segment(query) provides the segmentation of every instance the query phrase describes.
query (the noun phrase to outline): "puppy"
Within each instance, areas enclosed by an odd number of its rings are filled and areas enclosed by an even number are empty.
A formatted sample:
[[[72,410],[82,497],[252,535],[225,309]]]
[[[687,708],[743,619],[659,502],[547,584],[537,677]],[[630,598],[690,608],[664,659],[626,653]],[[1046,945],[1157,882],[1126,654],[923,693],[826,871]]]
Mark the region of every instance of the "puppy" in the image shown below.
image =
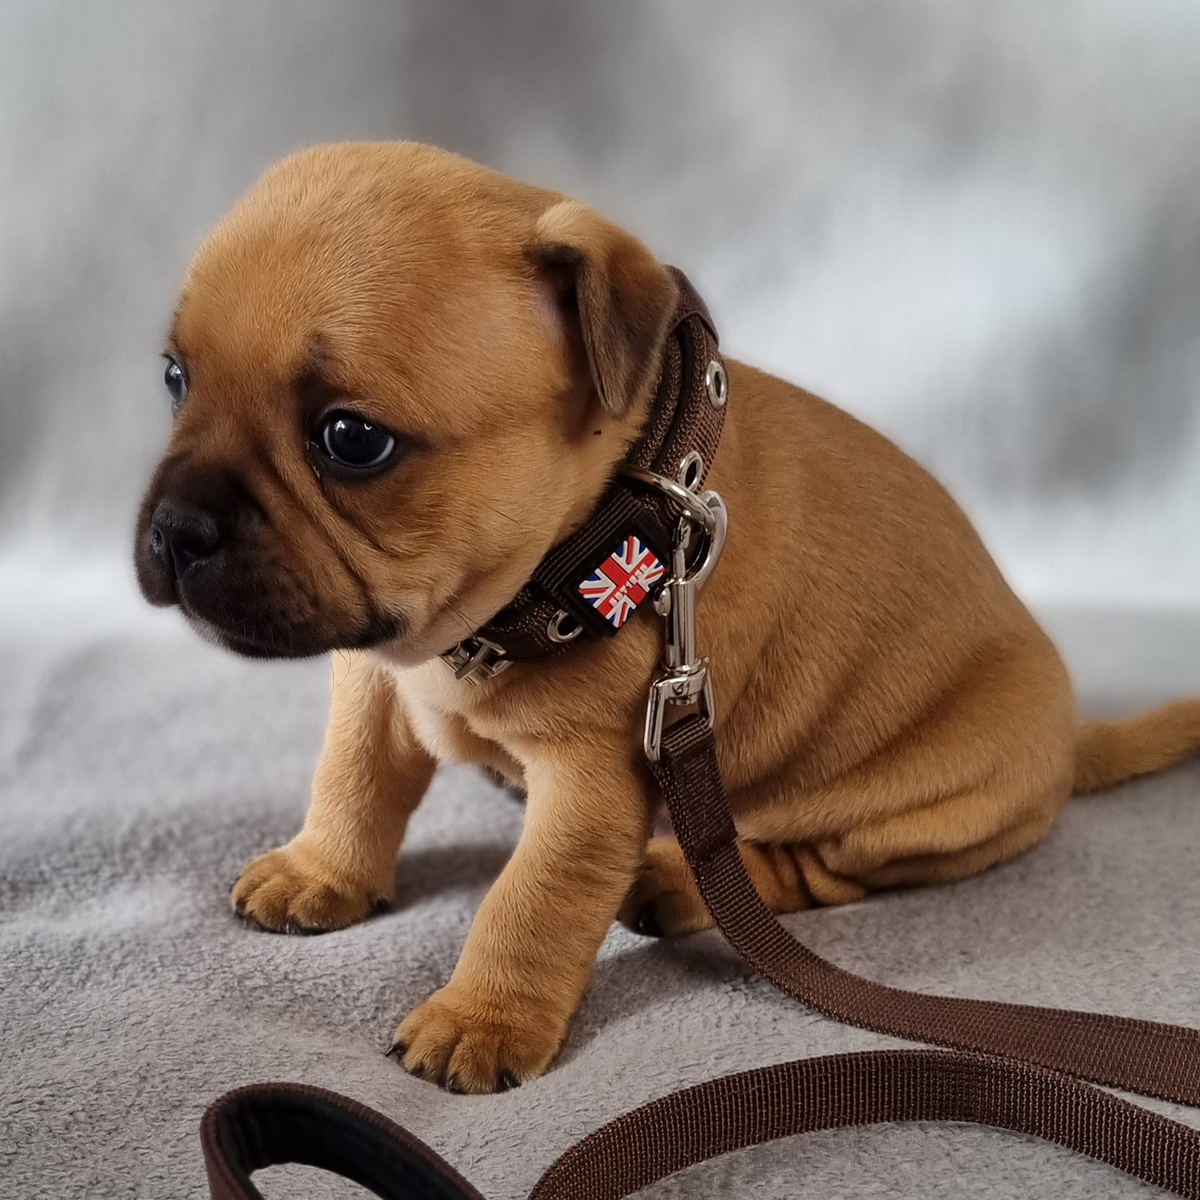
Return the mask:
[[[331,717],[303,829],[286,845],[250,863],[231,894],[236,911],[269,931],[334,930],[363,919],[392,894],[396,853],[438,761],[475,761],[528,791],[524,831],[516,851],[482,904],[451,979],[401,1023],[394,1042],[407,1070],[466,1092],[491,1092],[539,1076],[556,1056],[613,918],[646,932],[679,935],[710,924],[675,841],[648,838],[657,800],[640,745],[647,692],[661,652],[662,624],[646,604],[615,639],[583,642],[551,663],[515,666],[478,687],[459,679],[438,656],[475,631],[517,594],[546,553],[585,521],[647,419],[679,286],[642,244],[586,207],[425,146],[400,143],[318,147],[277,164],[206,240],[189,269],[167,343],[166,382],[177,414],[168,450],[147,491],[135,532],[137,577],[151,603],[178,606],[200,633],[246,656],[293,657],[336,651]],[[874,889],[958,880],[1024,852],[1045,834],[1070,795],[1163,767],[1200,748],[1200,701],[1183,701],[1127,722],[1078,724],[1069,678],[1053,646],[1006,584],[958,506],[929,475],[885,439],[822,400],[738,362],[728,363],[729,413],[708,482],[728,502],[729,543],[698,604],[698,644],[711,659],[719,751],[745,863],[764,900],[777,913],[858,900]]]

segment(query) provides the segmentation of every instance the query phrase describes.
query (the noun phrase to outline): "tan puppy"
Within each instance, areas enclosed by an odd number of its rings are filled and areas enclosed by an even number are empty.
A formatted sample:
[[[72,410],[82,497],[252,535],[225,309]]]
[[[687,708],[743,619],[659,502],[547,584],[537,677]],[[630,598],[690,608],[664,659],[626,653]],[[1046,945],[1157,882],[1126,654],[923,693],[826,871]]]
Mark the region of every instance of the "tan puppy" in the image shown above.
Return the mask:
[[[179,412],[169,449],[147,493],[136,532],[139,581],[152,602],[179,605],[200,631],[244,655],[293,656],[337,650],[331,720],[304,827],[289,844],[249,864],[232,893],[237,910],[268,930],[333,930],[362,919],[391,896],[396,852],[438,760],[479,761],[529,790],[522,841],[482,905],[452,979],[401,1024],[396,1037],[407,1069],[472,1093],[507,1087],[541,1074],[556,1055],[614,916],[650,932],[683,933],[709,924],[674,841],[647,839],[656,800],[639,744],[647,691],[661,649],[661,621],[641,610],[616,639],[579,646],[550,665],[516,666],[478,688],[458,681],[437,655],[480,626],[515,594],[550,547],[583,522],[645,419],[677,284],[641,244],[585,207],[420,145],[386,144],[319,147],[278,164],[205,242],[190,269],[169,338],[167,379]],[[729,419],[708,483],[727,499],[732,531],[721,563],[700,598],[697,636],[714,669],[719,751],[749,871],[773,910],[856,900],[872,889],[957,880],[1029,849],[1047,830],[1070,794],[1163,767],[1200,747],[1200,701],[1185,701],[1129,723],[1078,725],[1070,684],[1055,649],[1008,588],[959,508],[929,475],[882,437],[823,401],[740,363],[730,363]]]

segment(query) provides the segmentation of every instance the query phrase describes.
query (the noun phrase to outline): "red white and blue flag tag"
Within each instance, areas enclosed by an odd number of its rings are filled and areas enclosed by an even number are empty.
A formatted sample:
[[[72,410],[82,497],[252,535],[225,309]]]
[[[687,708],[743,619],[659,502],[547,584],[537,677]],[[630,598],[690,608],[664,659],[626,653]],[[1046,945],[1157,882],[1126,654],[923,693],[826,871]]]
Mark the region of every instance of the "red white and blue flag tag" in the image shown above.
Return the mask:
[[[579,594],[617,629],[621,627],[665,572],[664,567],[652,551],[635,536],[630,534],[589,577],[578,585]]]

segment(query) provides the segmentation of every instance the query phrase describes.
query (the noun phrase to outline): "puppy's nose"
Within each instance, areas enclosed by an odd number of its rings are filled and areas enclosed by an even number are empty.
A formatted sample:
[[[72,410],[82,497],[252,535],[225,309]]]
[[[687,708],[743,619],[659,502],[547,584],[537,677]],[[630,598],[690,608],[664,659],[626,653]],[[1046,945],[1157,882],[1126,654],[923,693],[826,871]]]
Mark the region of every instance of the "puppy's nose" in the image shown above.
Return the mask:
[[[164,500],[157,505],[151,520],[149,535],[150,549],[161,562],[172,569],[176,577],[180,577],[194,563],[211,557],[221,544],[220,530],[215,518],[203,510],[180,502]]]

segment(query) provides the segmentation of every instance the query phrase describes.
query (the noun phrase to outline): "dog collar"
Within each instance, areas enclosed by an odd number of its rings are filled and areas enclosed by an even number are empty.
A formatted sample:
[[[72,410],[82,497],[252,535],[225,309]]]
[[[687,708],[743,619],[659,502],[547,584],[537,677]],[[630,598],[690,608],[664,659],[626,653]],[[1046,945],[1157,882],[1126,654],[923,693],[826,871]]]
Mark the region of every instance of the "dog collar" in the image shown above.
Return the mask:
[[[440,656],[454,669],[456,677],[474,684],[491,678],[515,663],[545,661],[561,655],[579,640],[597,640],[615,635],[640,605],[660,589],[669,565],[680,492],[699,493],[720,441],[728,395],[728,377],[718,349],[718,338],[706,305],[681,271],[669,267],[679,287],[679,297],[663,349],[661,373],[645,425],[590,516],[576,531],[550,550],[514,599],[477,631]],[[666,489],[675,484],[675,499]]]

